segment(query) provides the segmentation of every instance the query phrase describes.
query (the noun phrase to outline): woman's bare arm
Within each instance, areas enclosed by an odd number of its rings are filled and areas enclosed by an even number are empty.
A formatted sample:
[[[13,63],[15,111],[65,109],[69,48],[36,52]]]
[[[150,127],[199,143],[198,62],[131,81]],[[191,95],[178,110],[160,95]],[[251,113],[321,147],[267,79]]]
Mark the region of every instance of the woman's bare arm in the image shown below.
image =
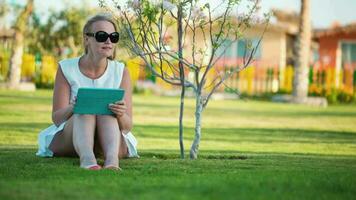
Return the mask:
[[[53,97],[52,118],[53,123],[57,126],[58,126],[69,118],[73,113],[73,104],[70,104],[70,86],[63,74],[60,65],[58,65],[58,69],[56,75],[54,88]]]
[[[127,68],[125,68],[123,73],[123,77],[120,88],[124,89],[125,90],[124,103],[125,101],[126,111],[123,115],[119,116],[117,116],[117,118],[119,125],[121,131],[125,134],[131,131],[132,127],[133,127],[132,118],[132,91],[131,80],[129,72]]]

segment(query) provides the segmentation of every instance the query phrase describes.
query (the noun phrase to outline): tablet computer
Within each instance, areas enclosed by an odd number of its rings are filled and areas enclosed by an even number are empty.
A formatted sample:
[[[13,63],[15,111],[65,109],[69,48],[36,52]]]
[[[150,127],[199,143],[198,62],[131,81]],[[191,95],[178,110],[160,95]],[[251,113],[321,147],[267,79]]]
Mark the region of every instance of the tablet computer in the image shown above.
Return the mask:
[[[76,103],[74,107],[73,113],[76,114],[85,114],[108,115],[114,115],[114,113],[108,108],[109,104],[114,103],[117,101],[121,101],[123,99],[124,95],[124,91],[123,89],[93,88],[79,88],[78,90]]]

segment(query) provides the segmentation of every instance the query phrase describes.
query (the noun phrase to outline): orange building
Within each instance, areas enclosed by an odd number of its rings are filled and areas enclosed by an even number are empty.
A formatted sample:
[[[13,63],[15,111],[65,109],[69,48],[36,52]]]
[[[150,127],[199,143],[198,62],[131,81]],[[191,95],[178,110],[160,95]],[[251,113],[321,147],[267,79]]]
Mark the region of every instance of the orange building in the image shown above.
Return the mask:
[[[319,42],[319,54],[320,66],[324,69],[331,68],[335,68],[336,78],[335,83],[338,88],[342,83],[349,84],[353,84],[347,82],[348,77],[340,75],[340,73],[349,71],[352,72],[356,69],[356,23],[355,23],[344,26],[335,25],[329,29],[317,30],[315,31],[314,36],[315,40]],[[349,78],[352,79],[352,77]]]

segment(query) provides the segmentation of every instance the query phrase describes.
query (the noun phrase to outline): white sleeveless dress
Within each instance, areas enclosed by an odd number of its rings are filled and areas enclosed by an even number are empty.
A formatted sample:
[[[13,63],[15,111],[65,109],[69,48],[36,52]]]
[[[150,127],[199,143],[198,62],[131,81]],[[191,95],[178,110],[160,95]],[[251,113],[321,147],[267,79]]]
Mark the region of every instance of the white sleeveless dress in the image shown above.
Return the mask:
[[[117,88],[120,86],[123,74],[124,68],[124,64],[116,61],[108,60],[108,64],[106,69],[103,75],[97,79],[92,79],[82,74],[79,68],[79,61],[80,57],[76,57],[78,58],[66,59],[59,62],[62,71],[71,88],[71,94],[70,98],[73,99],[77,95],[78,89],[82,87],[97,88]],[[54,125],[54,124],[39,133],[38,142],[39,147],[36,155],[42,157],[53,157],[53,152],[48,148],[53,139],[56,134],[63,130],[64,126],[67,122],[64,122],[58,126]],[[137,150],[137,141],[131,132],[123,135],[125,141],[128,147],[129,157],[138,157]]]

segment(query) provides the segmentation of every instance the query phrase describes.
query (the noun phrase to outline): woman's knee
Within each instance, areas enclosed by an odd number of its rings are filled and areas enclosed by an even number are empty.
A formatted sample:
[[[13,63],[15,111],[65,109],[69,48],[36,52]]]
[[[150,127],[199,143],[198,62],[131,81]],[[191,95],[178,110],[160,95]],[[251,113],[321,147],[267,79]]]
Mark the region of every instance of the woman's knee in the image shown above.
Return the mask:
[[[106,132],[120,133],[120,130],[119,125],[116,118],[114,116],[106,115],[98,115],[96,118],[96,123],[97,129],[99,133],[99,135]]]
[[[96,116],[94,115],[90,115],[74,114],[73,117],[73,132],[80,132],[84,130],[86,130],[87,133],[88,131],[89,130],[95,130],[96,122]]]
[[[98,123],[98,124],[107,123],[116,123],[117,125],[117,120],[115,116],[109,115],[98,115],[97,114],[96,119]]]
[[[73,120],[75,121],[82,120],[80,121],[84,120],[89,121],[94,121],[94,123],[96,119],[96,115],[84,114],[73,114]]]

